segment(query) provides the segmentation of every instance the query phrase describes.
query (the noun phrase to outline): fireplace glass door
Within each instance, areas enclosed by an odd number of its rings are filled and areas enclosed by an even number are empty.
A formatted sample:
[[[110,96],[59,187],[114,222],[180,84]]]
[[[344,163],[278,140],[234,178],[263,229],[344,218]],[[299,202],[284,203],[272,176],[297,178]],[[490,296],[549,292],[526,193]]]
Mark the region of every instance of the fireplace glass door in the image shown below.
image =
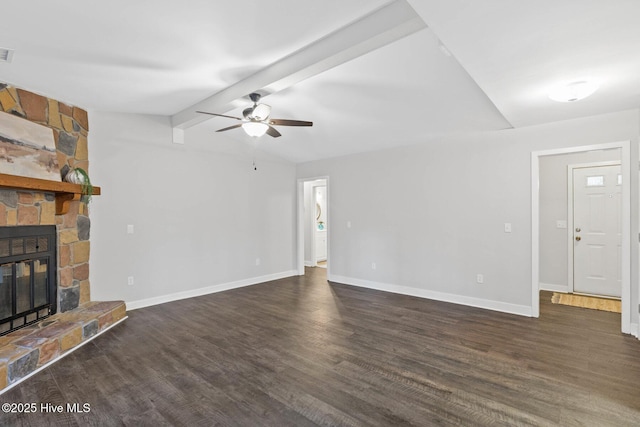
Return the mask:
[[[33,323],[56,312],[56,261],[55,226],[34,226],[32,227],[12,227],[0,228],[0,335]]]

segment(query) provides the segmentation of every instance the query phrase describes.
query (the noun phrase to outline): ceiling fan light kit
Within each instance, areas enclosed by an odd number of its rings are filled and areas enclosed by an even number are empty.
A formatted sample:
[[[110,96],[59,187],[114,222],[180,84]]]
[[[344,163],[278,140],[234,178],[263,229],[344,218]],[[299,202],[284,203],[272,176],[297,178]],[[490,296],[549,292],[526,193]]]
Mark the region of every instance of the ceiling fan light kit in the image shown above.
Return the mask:
[[[266,133],[269,128],[268,125],[261,122],[257,122],[249,121],[251,122],[246,122],[242,124],[243,130],[250,136],[254,137],[258,137],[262,136]]]
[[[302,126],[309,127],[313,125],[313,122],[287,119],[270,119],[271,106],[258,103],[261,97],[259,93],[251,93],[249,96],[254,105],[243,110],[243,118],[221,114],[201,111],[197,111],[197,113],[205,114],[233,119],[241,121],[243,123],[234,125],[217,130],[217,132],[225,131],[241,127],[249,136],[256,137],[260,137],[266,133],[272,137],[277,137],[281,136],[280,132],[272,126]]]

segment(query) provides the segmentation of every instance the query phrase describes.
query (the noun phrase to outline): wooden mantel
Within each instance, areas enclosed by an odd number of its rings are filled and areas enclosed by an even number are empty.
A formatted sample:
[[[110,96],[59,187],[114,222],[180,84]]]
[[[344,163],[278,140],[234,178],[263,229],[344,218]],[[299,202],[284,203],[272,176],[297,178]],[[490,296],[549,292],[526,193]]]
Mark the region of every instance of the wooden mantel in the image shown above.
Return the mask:
[[[80,200],[82,196],[82,189],[81,185],[64,182],[59,182],[41,179],[3,174],[0,173],[0,188],[6,188],[19,190],[49,192],[55,194],[56,210],[56,215],[62,215],[68,213],[70,202]],[[101,195],[101,188],[94,185],[92,195]]]

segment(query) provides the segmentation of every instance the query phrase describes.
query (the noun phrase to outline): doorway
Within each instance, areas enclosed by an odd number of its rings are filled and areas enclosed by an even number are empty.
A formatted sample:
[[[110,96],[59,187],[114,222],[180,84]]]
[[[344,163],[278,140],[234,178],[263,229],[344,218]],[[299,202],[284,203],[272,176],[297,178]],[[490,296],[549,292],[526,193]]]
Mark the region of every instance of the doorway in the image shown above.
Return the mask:
[[[569,248],[569,278],[568,283],[570,292],[612,298],[620,298],[622,293],[621,274],[621,212],[622,178],[620,162],[602,162],[572,165],[567,167],[569,227],[568,231],[570,243]]]
[[[626,333],[631,333],[631,242],[631,205],[630,176],[630,141],[623,141],[614,143],[598,144],[590,146],[574,147],[532,152],[531,163],[532,227],[532,248],[531,317],[539,317],[540,311],[540,291],[544,282],[541,279],[541,258],[547,255],[541,251],[541,243],[544,243],[544,226],[549,224],[549,218],[544,217],[544,213],[541,214],[541,204],[545,202],[541,197],[540,191],[541,173],[540,165],[543,160],[549,157],[583,153],[588,153],[606,150],[618,150],[621,170],[620,223],[621,236],[620,259],[621,306],[622,310],[621,321],[621,332]],[[554,228],[565,229],[569,226],[568,221],[564,222],[560,218],[552,220]],[[566,230],[555,230],[564,233],[564,241],[568,241],[568,236],[574,236]],[[563,287],[568,288],[565,278]]]
[[[312,187],[312,204],[315,203],[314,217],[310,219],[312,224],[311,228],[314,238],[313,246],[315,249],[315,254],[309,254],[310,261],[311,266],[321,267],[326,268],[327,262],[327,209],[326,186],[326,180],[318,180],[321,181]]]
[[[330,233],[329,206],[329,182],[328,177],[298,179],[298,246],[297,257],[298,275],[304,275],[304,267],[319,267],[329,269],[329,237]]]

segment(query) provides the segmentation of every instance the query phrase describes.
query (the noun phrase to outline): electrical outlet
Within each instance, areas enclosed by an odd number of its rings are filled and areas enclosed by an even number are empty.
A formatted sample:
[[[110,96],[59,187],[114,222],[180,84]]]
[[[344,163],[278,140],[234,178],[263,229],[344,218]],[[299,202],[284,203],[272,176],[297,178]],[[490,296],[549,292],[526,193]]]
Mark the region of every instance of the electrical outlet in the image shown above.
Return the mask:
[[[512,224],[510,223],[504,223],[504,232],[507,233],[511,233],[512,231]]]
[[[375,262],[372,262],[371,266],[372,270],[376,270],[377,268],[377,266]]]
[[[134,234],[134,225],[132,224],[128,224],[127,227],[127,234]]]
[[[134,277],[132,276],[128,276],[127,280],[127,284],[130,286],[133,286],[134,284]]]
[[[476,282],[479,284],[480,284],[484,283],[484,279],[483,274],[477,274],[476,278]]]

